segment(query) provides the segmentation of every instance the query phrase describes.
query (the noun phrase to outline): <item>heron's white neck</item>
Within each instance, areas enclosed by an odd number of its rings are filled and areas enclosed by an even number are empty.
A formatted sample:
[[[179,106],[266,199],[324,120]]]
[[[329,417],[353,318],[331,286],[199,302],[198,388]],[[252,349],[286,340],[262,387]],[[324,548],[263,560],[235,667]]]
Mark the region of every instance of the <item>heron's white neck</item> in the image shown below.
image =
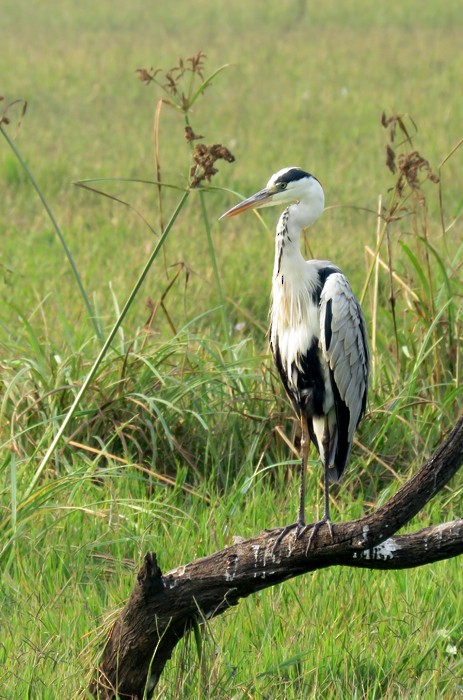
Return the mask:
[[[321,215],[324,209],[324,198],[321,186],[316,198],[312,197],[308,200],[302,199],[296,203],[290,204],[287,210],[288,214],[287,218],[288,226],[293,230],[298,229],[300,231],[314,223]]]
[[[280,217],[277,226],[275,244],[274,279],[284,271],[286,267],[296,268],[291,277],[300,265],[305,265],[305,261],[300,249],[300,234],[302,229],[310,225],[319,217],[323,210],[323,200],[318,208],[301,201],[287,207]]]
[[[310,183],[310,190],[300,194],[299,201],[288,206],[279,219],[276,231],[274,268],[272,289],[271,322],[271,339],[272,347],[276,347],[277,340],[285,349],[283,353],[288,364],[288,373],[294,357],[294,349],[297,345],[292,334],[295,328],[308,339],[317,333],[318,326],[317,307],[311,302],[312,296],[316,291],[318,276],[314,267],[308,266],[300,250],[300,231],[314,222],[322,213],[324,206],[323,190],[317,180],[313,179]]]
[[[308,342],[314,334],[317,327],[316,308],[310,301],[316,289],[318,276],[312,268],[308,266],[300,250],[300,230],[307,225],[307,215],[302,219],[299,215],[301,204],[288,207],[280,217],[276,231],[274,267],[272,289],[272,301],[270,313],[271,334],[270,339],[273,349],[278,345],[286,363],[285,370],[290,373],[291,364],[296,358],[296,351],[299,345],[294,339],[302,337]]]

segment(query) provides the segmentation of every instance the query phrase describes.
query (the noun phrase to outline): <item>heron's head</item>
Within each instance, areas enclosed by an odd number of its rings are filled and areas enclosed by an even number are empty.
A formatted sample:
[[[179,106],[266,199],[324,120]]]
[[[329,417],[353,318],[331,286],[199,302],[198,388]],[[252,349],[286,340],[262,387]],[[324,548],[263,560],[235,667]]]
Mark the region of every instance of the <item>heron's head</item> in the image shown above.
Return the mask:
[[[295,203],[301,203],[310,209],[310,218],[312,222],[322,213],[324,206],[324,193],[319,181],[312,175],[298,167],[287,167],[272,175],[265,188],[235,206],[222,215],[220,219],[229,218],[249,209],[280,205],[287,205]]]

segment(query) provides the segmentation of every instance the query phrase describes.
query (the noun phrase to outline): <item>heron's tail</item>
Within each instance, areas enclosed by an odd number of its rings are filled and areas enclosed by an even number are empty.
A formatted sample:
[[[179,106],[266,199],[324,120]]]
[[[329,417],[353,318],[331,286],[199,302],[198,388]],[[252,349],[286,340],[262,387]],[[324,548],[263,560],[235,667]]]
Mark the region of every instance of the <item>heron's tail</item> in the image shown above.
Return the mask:
[[[329,483],[334,483],[339,481],[344,471],[346,464],[340,465],[339,466],[337,463],[327,466],[328,479]]]
[[[352,443],[349,439],[345,431],[340,431],[336,419],[334,415],[328,415],[328,437],[327,454],[325,454],[324,442],[326,424],[325,417],[321,419],[314,417],[312,424],[309,428],[312,440],[317,448],[321,460],[327,471],[329,483],[333,483],[339,481],[349,460],[352,448]]]
[[[330,454],[330,461],[327,468],[329,482],[331,483],[339,481],[349,461],[352,448],[352,443],[346,438],[342,440],[342,437],[337,435],[336,438],[336,446],[334,454]]]

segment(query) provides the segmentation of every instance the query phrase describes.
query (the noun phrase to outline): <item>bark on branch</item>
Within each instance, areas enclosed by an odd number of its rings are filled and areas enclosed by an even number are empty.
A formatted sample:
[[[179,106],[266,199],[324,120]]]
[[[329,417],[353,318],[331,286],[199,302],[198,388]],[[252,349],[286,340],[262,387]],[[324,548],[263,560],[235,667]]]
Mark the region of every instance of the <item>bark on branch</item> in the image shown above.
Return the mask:
[[[158,566],[155,552],[147,554],[131,596],[112,628],[98,669],[89,689],[92,696],[104,700],[128,698],[135,700],[150,696],[175,646],[196,619],[209,618],[222,613],[248,595],[301,574],[335,565],[380,569],[410,568],[463,554],[463,519],[441,524],[404,535],[396,535],[451,478],[463,462],[463,415],[451,433],[416,475],[405,484],[388,502],[371,514],[357,521],[335,524],[333,541],[326,527],[319,529],[309,552],[306,551],[310,530],[297,541],[291,533],[274,549],[275,542],[282,529],[269,530],[210,555],[174,569],[163,576]]]

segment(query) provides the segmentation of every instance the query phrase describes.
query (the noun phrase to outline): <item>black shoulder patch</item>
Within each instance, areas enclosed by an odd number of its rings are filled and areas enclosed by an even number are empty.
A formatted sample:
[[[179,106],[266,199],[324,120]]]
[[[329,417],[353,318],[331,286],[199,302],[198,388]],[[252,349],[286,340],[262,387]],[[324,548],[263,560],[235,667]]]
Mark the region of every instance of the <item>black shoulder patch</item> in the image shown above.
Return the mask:
[[[321,268],[318,272],[318,276],[321,289],[325,284],[329,276],[330,276],[335,273],[339,272],[339,270],[334,267],[329,266]]]
[[[321,268],[318,272],[318,282],[315,289],[312,294],[312,299],[314,303],[318,305],[320,303],[321,293],[324,286],[329,276],[340,271],[334,267],[328,266]]]
[[[324,333],[325,331],[325,340],[326,348],[328,351],[330,346],[332,335],[332,301],[333,300],[329,299],[326,305],[325,322]]]

